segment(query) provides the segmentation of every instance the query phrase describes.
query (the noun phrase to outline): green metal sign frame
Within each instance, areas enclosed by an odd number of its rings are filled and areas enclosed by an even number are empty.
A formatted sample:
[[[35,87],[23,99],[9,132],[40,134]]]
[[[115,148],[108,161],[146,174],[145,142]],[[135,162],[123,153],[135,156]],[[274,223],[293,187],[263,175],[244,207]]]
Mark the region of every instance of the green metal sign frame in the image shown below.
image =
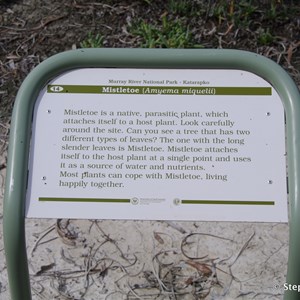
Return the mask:
[[[18,93],[13,112],[10,135],[3,217],[4,243],[6,256],[8,276],[12,300],[31,300],[30,282],[26,250],[25,227],[25,201],[28,167],[29,150],[31,135],[32,120],[34,105],[39,93],[50,80],[67,71],[82,68],[119,68],[194,69],[234,69],[247,71],[255,74],[266,80],[275,88],[281,99],[285,110],[287,126],[287,141],[289,184],[289,227],[290,233],[287,284],[300,285],[300,240],[299,236],[300,226],[300,97],[298,88],[290,77],[278,64],[260,55],[238,50],[217,50],[205,49],[201,50],[149,49],[80,49],[62,53],[49,58],[33,70],[25,80]],[[287,290],[283,299],[288,300],[299,299],[298,291]]]

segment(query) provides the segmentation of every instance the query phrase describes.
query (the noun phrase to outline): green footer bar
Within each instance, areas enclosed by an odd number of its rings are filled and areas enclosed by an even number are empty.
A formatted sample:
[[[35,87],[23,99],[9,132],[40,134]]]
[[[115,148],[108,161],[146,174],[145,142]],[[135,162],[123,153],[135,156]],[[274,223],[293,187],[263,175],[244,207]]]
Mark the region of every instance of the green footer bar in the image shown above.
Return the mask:
[[[275,205],[275,202],[273,201],[245,201],[227,200],[182,200],[181,204],[204,204],[223,205]]]
[[[130,203],[130,199],[111,199],[93,198],[58,198],[60,197],[54,198],[45,197],[41,197],[37,200],[47,202],[91,202],[110,203]]]

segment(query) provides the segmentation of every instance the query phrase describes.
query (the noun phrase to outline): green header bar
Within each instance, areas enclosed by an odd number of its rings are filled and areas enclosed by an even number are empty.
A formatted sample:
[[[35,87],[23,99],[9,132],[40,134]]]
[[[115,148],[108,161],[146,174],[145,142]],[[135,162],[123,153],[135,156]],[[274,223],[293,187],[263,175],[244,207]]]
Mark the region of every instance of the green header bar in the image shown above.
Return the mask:
[[[272,87],[201,87],[185,86],[187,87],[179,86],[115,86],[109,85],[105,86],[101,85],[100,86],[78,85],[48,85],[47,90],[48,93],[65,93],[100,94],[118,94],[157,95],[195,95],[199,96],[204,95],[236,95],[259,96],[268,96],[272,95]]]
[[[94,198],[57,198],[43,197],[39,197],[38,201],[51,202],[91,202],[110,203],[130,203],[130,199],[112,199]]]
[[[181,204],[204,204],[223,205],[275,205],[275,202],[273,201],[250,201],[232,200],[182,200]]]

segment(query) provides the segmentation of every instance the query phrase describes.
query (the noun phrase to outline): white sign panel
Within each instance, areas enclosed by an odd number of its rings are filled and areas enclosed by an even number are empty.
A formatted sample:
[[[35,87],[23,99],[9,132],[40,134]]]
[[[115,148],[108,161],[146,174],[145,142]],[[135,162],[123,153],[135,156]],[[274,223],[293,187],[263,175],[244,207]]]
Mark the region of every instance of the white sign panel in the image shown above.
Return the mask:
[[[68,72],[52,80],[40,93],[34,113],[27,197],[27,217],[122,219],[250,221],[287,222],[286,158],[284,118],[283,106],[275,89],[263,79],[249,72],[234,70],[108,69],[80,69]]]

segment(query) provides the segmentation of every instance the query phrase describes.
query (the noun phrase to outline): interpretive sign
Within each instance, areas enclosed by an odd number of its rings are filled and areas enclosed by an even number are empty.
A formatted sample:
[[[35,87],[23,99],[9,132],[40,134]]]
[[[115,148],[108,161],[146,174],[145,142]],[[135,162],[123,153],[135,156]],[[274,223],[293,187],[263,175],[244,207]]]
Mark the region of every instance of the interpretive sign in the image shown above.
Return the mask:
[[[206,70],[186,69],[83,68],[69,71],[52,80],[41,92],[35,106],[32,132],[27,197],[27,217],[122,219],[257,221],[287,222],[287,197],[284,111],[281,99],[274,88],[264,79],[248,71],[210,69]]]

